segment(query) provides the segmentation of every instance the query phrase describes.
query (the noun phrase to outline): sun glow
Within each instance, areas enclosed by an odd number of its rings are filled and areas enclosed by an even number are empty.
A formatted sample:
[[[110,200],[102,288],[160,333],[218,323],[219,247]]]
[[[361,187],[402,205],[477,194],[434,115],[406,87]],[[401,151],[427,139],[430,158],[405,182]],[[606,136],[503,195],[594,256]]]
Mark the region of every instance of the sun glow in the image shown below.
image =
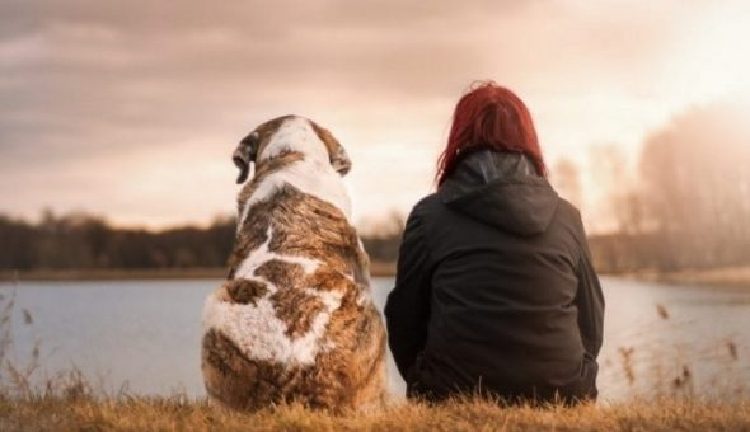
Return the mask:
[[[580,171],[583,209],[591,227],[608,224],[601,210],[604,193],[591,155],[603,147],[617,147],[630,177],[636,177],[641,145],[649,135],[685,111],[716,102],[750,100],[750,57],[744,44],[750,37],[750,3],[744,1],[688,2],[673,0],[642,2],[569,0],[558,2],[526,2],[512,7],[500,2],[481,11],[439,2],[437,15],[418,8],[399,10],[399,17],[373,13],[362,19],[355,10],[311,6],[320,22],[299,16],[281,6],[269,9],[261,21],[251,14],[235,23],[237,10],[226,5],[215,12],[228,20],[223,28],[185,18],[200,13],[186,9],[172,26],[155,26],[111,14],[109,7],[84,6],[91,11],[91,23],[49,9],[50,24],[12,27],[0,41],[0,100],[8,101],[0,118],[0,211],[34,219],[45,206],[60,212],[83,210],[103,215],[118,224],[160,227],[186,222],[207,223],[217,214],[235,213],[234,167],[228,159],[238,139],[259,123],[279,115],[294,113],[310,117],[333,132],[351,155],[354,169],[346,179],[352,193],[354,221],[365,224],[408,209],[422,196],[432,191],[436,159],[445,144],[453,106],[472,80],[490,78],[513,89],[529,105],[549,166],[562,159],[572,161]],[[445,28],[469,29],[457,34]],[[54,188],[46,180],[54,172]]]

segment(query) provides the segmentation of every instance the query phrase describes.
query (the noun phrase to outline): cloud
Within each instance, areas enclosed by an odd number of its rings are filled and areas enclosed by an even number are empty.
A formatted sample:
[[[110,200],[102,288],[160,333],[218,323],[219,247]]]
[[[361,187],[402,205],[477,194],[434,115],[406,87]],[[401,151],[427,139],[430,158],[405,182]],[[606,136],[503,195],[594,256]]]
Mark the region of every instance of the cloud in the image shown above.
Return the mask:
[[[540,126],[541,135],[552,140],[551,153],[571,147],[563,141],[584,121],[578,116],[565,125],[561,119],[575,112],[585,114],[589,101],[598,101],[597,111],[606,117],[617,104],[631,106],[675,89],[660,89],[664,60],[678,45],[684,26],[709,7],[709,3],[684,4],[678,1],[633,3],[540,0],[528,1],[425,2],[416,0],[359,2],[336,0],[313,2],[284,1],[215,2],[183,1],[178,4],[140,0],[124,2],[7,0],[0,4],[0,180],[6,186],[33,183],[24,197],[0,197],[0,209],[30,214],[43,205],[91,207],[126,222],[165,220],[207,220],[212,212],[234,209],[221,168],[232,143],[254,125],[270,117],[291,112],[310,115],[344,138],[360,169],[352,174],[351,183],[365,213],[408,207],[408,203],[429,189],[434,157],[439,150],[454,100],[472,79],[492,77],[517,89],[552,127]],[[146,166],[174,166],[176,159],[193,169],[165,173],[162,184],[177,188],[207,165],[202,195],[217,198],[209,207],[199,208],[187,197],[143,187],[158,171],[141,171]],[[375,175],[413,185],[384,196]],[[43,187],[28,178],[55,178],[55,188]],[[107,174],[114,169],[131,177],[126,182]],[[95,203],[96,197],[109,196],[111,204]],[[397,163],[403,157],[411,158],[408,169]],[[127,202],[115,203],[113,189]],[[641,117],[629,123],[645,124]],[[584,133],[580,139],[598,138]]]

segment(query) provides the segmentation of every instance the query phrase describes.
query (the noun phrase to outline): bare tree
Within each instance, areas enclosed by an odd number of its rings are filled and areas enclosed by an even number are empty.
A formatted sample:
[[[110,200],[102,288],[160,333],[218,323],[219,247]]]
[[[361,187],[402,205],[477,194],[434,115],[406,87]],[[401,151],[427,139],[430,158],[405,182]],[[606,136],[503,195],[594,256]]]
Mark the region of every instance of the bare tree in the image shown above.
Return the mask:
[[[641,232],[643,220],[642,213],[642,201],[634,182],[632,173],[625,155],[620,146],[613,144],[601,144],[591,148],[589,153],[592,178],[598,189],[600,214],[614,223],[617,231],[622,234],[636,234]]]
[[[580,209],[582,202],[582,194],[580,178],[580,171],[577,165],[571,160],[564,158],[560,158],[554,164],[550,173],[551,181],[560,195]]]
[[[648,217],[653,223],[657,231],[668,242],[673,253],[667,259],[669,266],[710,266],[736,264],[747,261],[750,240],[750,131],[745,119],[738,117],[737,107],[726,105],[714,105],[689,111],[674,118],[670,124],[650,135],[644,144],[640,162],[640,169],[643,188],[643,199],[648,210]]]

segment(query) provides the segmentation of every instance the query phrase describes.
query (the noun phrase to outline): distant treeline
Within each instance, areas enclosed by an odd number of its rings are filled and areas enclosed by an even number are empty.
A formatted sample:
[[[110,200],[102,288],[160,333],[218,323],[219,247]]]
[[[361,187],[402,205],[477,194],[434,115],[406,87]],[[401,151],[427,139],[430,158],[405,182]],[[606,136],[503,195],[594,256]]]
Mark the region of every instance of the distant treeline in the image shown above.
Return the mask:
[[[46,211],[40,223],[33,223],[0,215],[0,270],[81,269],[139,269],[200,268],[223,267],[232,248],[235,231],[235,218],[218,218],[209,227],[179,227],[156,232],[142,229],[130,229],[113,227],[103,218],[82,214],[58,216]],[[373,261],[390,262],[396,259],[399,237],[387,236],[362,239]]]
[[[218,219],[208,228],[183,227],[154,232],[141,229],[131,229],[115,228],[101,218],[81,214],[56,216],[48,211],[39,223],[33,224],[26,221],[0,216],[0,268],[20,270],[49,269],[99,269],[106,268],[129,269],[162,268],[217,267],[225,265],[234,235],[234,222],[229,219]]]
[[[48,211],[40,222],[33,223],[0,215],[0,270],[69,270],[92,269],[164,269],[219,268],[224,267],[234,241],[235,229],[235,218],[218,218],[208,227],[181,227],[158,231],[114,227],[102,218],[83,214],[56,216]],[[671,232],[653,231],[649,233],[624,232],[592,236],[589,241],[597,269],[607,274],[648,269],[660,271],[750,264],[750,242],[725,237],[719,242],[706,240],[722,232],[708,229],[702,235],[690,237]],[[392,263],[397,260],[401,231],[388,230],[382,233],[363,237],[364,245],[373,262]]]
[[[591,168],[605,199],[601,206],[609,209],[610,217],[617,225],[611,234],[595,236],[589,239],[596,266],[600,271],[611,273],[645,270],[668,271],[750,265],[750,123],[734,107],[717,105],[691,110],[674,118],[670,123],[650,134],[644,142],[636,170],[627,170],[628,163],[615,145],[601,148],[592,158]],[[219,218],[207,228],[184,227],[155,232],[139,229],[114,228],[101,218],[84,215],[56,216],[47,211],[37,224],[0,215],[0,270],[73,269],[142,269],[224,267],[233,242],[236,222],[231,218]],[[403,226],[403,215],[393,214],[386,227],[373,230],[376,234],[364,236],[363,242],[373,262],[393,263],[396,259]],[[581,195],[578,167],[569,160],[552,168],[551,178],[561,194],[575,203]]]
[[[616,151],[602,152],[592,159],[592,165],[600,174],[597,182],[604,190],[608,206],[618,225],[614,233],[589,240],[599,269],[608,272],[616,272],[644,270],[669,271],[750,265],[750,125],[747,111],[742,107],[727,105],[712,105],[691,110],[673,118],[669,124],[649,134],[643,144],[637,168],[633,173],[626,170],[627,163]],[[567,184],[576,184],[574,171],[568,170]]]

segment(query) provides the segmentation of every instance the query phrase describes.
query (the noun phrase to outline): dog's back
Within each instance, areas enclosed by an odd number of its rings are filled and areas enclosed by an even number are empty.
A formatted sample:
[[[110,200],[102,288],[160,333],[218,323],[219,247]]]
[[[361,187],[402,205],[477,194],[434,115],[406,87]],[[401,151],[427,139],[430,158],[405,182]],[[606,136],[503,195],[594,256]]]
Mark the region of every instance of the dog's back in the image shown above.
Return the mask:
[[[253,409],[284,401],[299,401],[314,407],[337,409],[369,405],[383,398],[385,337],[381,318],[372,302],[369,290],[368,260],[355,231],[348,219],[348,197],[332,160],[337,151],[329,133],[306,119],[287,117],[267,123],[258,128],[259,157],[255,177],[240,192],[240,216],[236,243],[230,261],[230,275],[227,281],[207,298],[204,310],[204,327],[202,367],[209,396],[233,407]]]

